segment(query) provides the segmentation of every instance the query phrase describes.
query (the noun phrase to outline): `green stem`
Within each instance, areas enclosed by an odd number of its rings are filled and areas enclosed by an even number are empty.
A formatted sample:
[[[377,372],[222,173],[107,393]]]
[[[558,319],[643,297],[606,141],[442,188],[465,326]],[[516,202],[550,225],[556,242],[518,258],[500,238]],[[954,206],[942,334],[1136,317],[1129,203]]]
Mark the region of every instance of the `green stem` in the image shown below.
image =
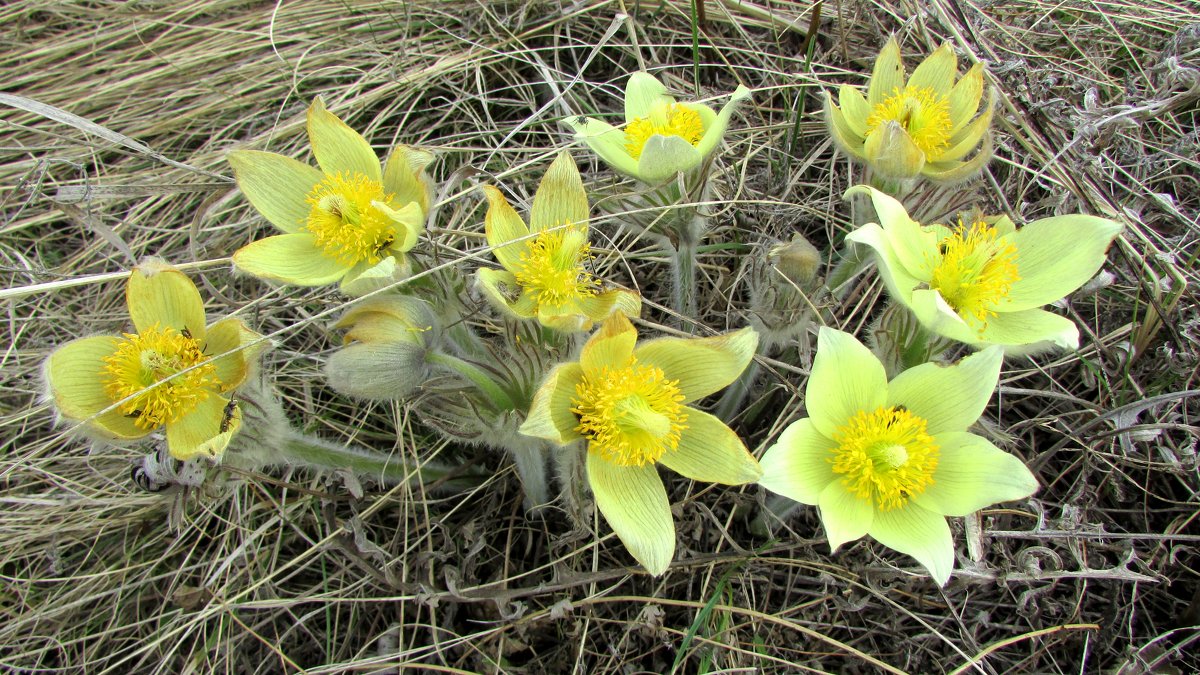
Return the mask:
[[[457,357],[442,352],[430,351],[427,356],[427,360],[431,363],[444,366],[463,376],[472,382],[485,394],[496,410],[516,409],[512,397],[501,385],[479,366]]]
[[[508,449],[518,473],[525,495],[525,509],[531,512],[549,503],[549,482],[547,464],[546,443],[528,436],[524,442],[512,445]]]
[[[278,457],[291,464],[331,470],[343,469],[387,483],[400,483],[420,478],[423,483],[430,484],[444,479],[444,486],[459,489],[469,489],[479,485],[479,481],[468,475],[451,477],[452,468],[433,462],[414,464],[406,458],[393,455],[384,455],[362,448],[337,444],[293,430],[289,430],[277,447]]]
[[[672,273],[673,307],[681,317],[681,323],[685,331],[692,332],[697,311],[696,286],[696,260],[698,241],[684,234],[672,252]]]

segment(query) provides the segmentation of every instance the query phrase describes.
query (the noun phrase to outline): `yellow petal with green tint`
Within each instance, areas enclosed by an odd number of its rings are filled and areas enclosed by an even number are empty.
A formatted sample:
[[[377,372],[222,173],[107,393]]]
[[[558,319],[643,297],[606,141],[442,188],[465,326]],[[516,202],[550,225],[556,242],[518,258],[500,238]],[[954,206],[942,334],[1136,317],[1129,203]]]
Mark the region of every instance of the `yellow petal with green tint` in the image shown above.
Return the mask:
[[[977,148],[986,137],[990,140],[989,131],[994,109],[990,105],[979,116],[952,136],[949,147],[944,151],[932,157],[930,161],[939,162],[947,162],[960,160]]]
[[[889,120],[875,130],[865,139],[863,148],[866,159],[874,171],[885,177],[895,179],[905,179],[912,178],[920,174],[925,165],[926,157],[925,153],[913,140],[906,130],[894,120]]]
[[[548,440],[561,446],[583,438],[576,430],[580,420],[571,412],[576,394],[576,388],[583,376],[583,368],[577,363],[567,363],[555,367],[550,373],[535,394],[530,409],[528,417],[518,430],[523,434]]]
[[[997,346],[965,357],[955,365],[945,366],[934,363],[924,363],[903,371],[888,384],[888,397],[885,405],[889,407],[903,406],[914,415],[926,421],[925,431],[931,435],[948,431],[963,431],[978,420],[996,389],[1003,360],[1003,352]]]
[[[532,202],[529,227],[532,232],[537,232],[567,224],[579,225],[586,230],[589,213],[587,197],[580,175],[574,161],[568,152],[562,151],[558,155],[540,182]]]
[[[749,98],[752,91],[743,85],[739,85],[717,115],[709,120],[710,115],[700,114],[705,123],[705,132],[695,149],[702,157],[706,157],[712,153],[725,135],[730,119],[738,103]],[[693,109],[708,108],[699,104],[690,104],[689,108]]]
[[[582,297],[577,300],[577,304],[581,312],[590,319],[597,322],[604,320],[615,312],[619,312],[629,317],[635,318],[640,315],[641,307],[641,296],[634,292],[621,289],[612,289],[590,296]]]
[[[620,466],[603,459],[598,453],[588,452],[586,468],[589,483],[595,496],[596,506],[627,549],[639,563],[653,575],[658,576],[665,572],[673,558],[675,546],[675,533],[666,492],[654,466],[650,464],[639,466]]]
[[[403,252],[389,250],[388,255],[373,265],[367,261],[361,261],[348,270],[339,283],[339,289],[343,294],[353,297],[360,297],[391,286],[398,281],[411,275],[411,266]]]
[[[326,257],[318,247],[313,234],[297,233],[273,236],[253,242],[234,253],[232,262],[240,270],[260,278],[301,286],[322,286],[340,280],[350,269],[333,258]]]
[[[839,103],[844,122],[855,138],[860,139],[865,136],[867,128],[867,120],[870,114],[870,109],[864,97],[858,89],[844,84],[839,89]],[[826,93],[827,105],[832,105],[830,95]]]
[[[1123,229],[1121,223],[1090,215],[1075,214],[1045,218],[1028,224],[1009,237],[1016,249],[1015,261],[1020,278],[1013,284],[1002,307],[1010,311],[1036,308],[1061,299],[1081,286],[1095,275],[1104,264],[1109,246]]]
[[[319,170],[290,158],[268,152],[241,150],[228,153],[227,158],[233,169],[238,187],[258,212],[277,228],[286,233],[297,233],[304,225],[311,209],[306,200],[313,188],[323,180],[323,175]]]
[[[619,172],[631,176],[636,175],[638,163],[629,153],[626,147],[626,140],[624,131],[601,121],[579,118],[569,118],[565,121],[575,132],[577,139],[581,140],[607,163]]]
[[[943,97],[948,96],[952,89],[957,73],[957,59],[949,43],[943,43],[916,68],[907,82],[907,86],[917,88],[926,88],[931,89],[938,95]]]
[[[410,202],[397,209],[392,208],[383,202],[374,201],[370,204],[390,219],[394,227],[394,239],[391,245],[381,252],[382,256],[388,253],[404,253],[410,251],[416,244],[420,235],[424,232],[426,214],[416,202]]]
[[[213,395],[201,402],[189,413],[177,421],[167,424],[166,431],[168,450],[172,457],[185,462],[199,456],[218,457],[223,453],[235,433],[240,429],[242,417],[239,405],[229,406],[230,401],[226,397]]]
[[[837,478],[830,461],[837,446],[834,441],[820,434],[809,419],[801,419],[789,425],[780,436],[775,445],[767,449],[760,462],[763,475],[758,481],[764,488],[798,502],[816,506],[824,489]]]
[[[661,338],[645,342],[636,349],[634,354],[639,363],[655,366],[661,368],[667,380],[677,380],[684,403],[696,401],[724,388],[737,379],[749,364],[755,353],[758,342],[758,335],[752,328],[748,328],[708,338]]]
[[[932,274],[932,267],[937,253],[938,239],[936,232],[922,228],[920,224],[911,219],[903,205],[896,199],[870,186],[860,185],[846,190],[845,199],[858,195],[866,195],[870,197],[879,224],[883,229],[886,245],[907,276],[925,280]],[[852,233],[849,239],[856,241],[867,238]],[[866,241],[860,242],[869,244],[878,251],[879,247]]]
[[[203,339],[205,332],[205,314],[201,297],[194,283],[184,274],[166,263],[151,260],[141,264],[133,270],[126,287],[126,299],[129,311],[137,332],[141,333],[156,325],[182,332],[186,329],[197,340]]]
[[[831,552],[835,552],[845,543],[859,539],[866,534],[876,516],[875,508],[872,502],[863,499],[848,491],[840,480],[835,480],[827,485],[818,498],[821,520],[826,533]]]
[[[868,246],[874,250],[878,271],[891,297],[905,304],[909,304],[914,289],[923,282],[910,274],[899,260],[890,240],[885,232],[878,224],[868,223],[847,235],[847,241]]]
[[[632,74],[627,83],[625,95],[625,120],[628,124],[636,119],[646,117],[660,105],[673,103],[674,99],[666,94],[666,87],[649,73],[639,71]]]
[[[905,73],[898,44],[893,36],[887,42],[875,61],[868,88],[867,102],[872,107],[876,106],[899,89],[903,89],[905,85]]]
[[[477,286],[496,309],[522,319],[528,319],[536,316],[537,304],[532,295],[521,288],[514,274],[505,270],[498,270],[482,268],[477,271]]]
[[[221,391],[229,391],[241,385],[246,379],[252,367],[261,353],[270,347],[270,342],[254,331],[249,329],[239,318],[227,318],[217,322],[210,326],[202,346],[205,354],[214,358],[215,374],[221,384]]]
[[[954,560],[954,547],[951,532],[944,517],[910,502],[906,507],[876,513],[868,534],[887,547],[910,556],[924,566],[938,585],[944,585],[952,572]]]
[[[378,184],[382,181],[379,159],[367,141],[335,115],[327,110],[321,97],[316,97],[307,112],[307,130],[314,155],[323,172],[329,176],[344,172],[351,175],[361,174]]]
[[[56,411],[65,418],[74,421],[87,421],[88,427],[95,427],[106,436],[115,439],[128,439],[139,438],[149,433],[136,426],[133,420],[115,410],[103,415],[98,414],[116,402],[106,393],[101,373],[105,365],[103,359],[114,353],[120,340],[112,336],[96,336],[73,340],[57,348],[46,360],[43,367],[43,374]]]
[[[886,397],[887,377],[882,363],[852,335],[823,326],[818,334],[818,346],[807,388],[805,403],[811,420],[819,432],[831,439],[839,427],[845,425],[853,415],[860,411],[873,411],[884,403]]]
[[[824,113],[828,130],[836,145],[843,151],[860,160],[866,160],[862,135],[855,132],[846,119],[842,110],[833,104],[832,97],[826,91],[824,101]]]
[[[602,368],[619,368],[627,366],[634,352],[634,348],[637,338],[637,333],[631,322],[622,314],[612,314],[583,346],[580,356],[580,363],[588,377],[598,375]]]
[[[405,145],[397,145],[388,157],[383,174],[384,192],[393,195],[395,202],[402,205],[414,202],[418,205],[423,213],[428,213],[431,201],[432,185],[423,170],[435,159],[432,153]]]
[[[1068,350],[1078,349],[1079,343],[1079,332],[1077,326],[1069,319],[1041,309],[1030,309],[1014,312],[1001,312],[990,318],[981,339],[984,343],[1001,345],[1007,354],[1016,355],[1042,350],[1051,345]]]
[[[677,174],[689,171],[699,165],[703,158],[701,152],[682,137],[674,136],[654,135],[647,140],[638,161],[635,177],[649,184],[661,184],[674,178]]]
[[[983,68],[981,64],[975,64],[968,71],[954,86],[949,95],[951,129],[951,133],[955,133],[968,123],[978,110],[983,91]]]
[[[485,236],[493,254],[505,269],[511,272],[520,270],[523,265],[519,255],[528,248],[530,231],[520,216],[508,202],[500,191],[492,186],[486,184],[483,188],[489,205],[485,217]]]
[[[686,428],[681,432],[678,446],[673,450],[667,450],[659,459],[659,463],[692,480],[735,486],[757,481],[763,474],[757,460],[749,453],[741,439],[726,425],[713,415],[693,408],[687,408]]]
[[[1020,459],[1001,450],[985,439],[966,432],[950,432],[936,435],[934,439],[939,448],[938,464],[933,475],[933,482],[927,489],[911,498],[916,504],[930,511],[946,516],[964,516],[991,505],[1026,498],[1038,489],[1038,481]]]

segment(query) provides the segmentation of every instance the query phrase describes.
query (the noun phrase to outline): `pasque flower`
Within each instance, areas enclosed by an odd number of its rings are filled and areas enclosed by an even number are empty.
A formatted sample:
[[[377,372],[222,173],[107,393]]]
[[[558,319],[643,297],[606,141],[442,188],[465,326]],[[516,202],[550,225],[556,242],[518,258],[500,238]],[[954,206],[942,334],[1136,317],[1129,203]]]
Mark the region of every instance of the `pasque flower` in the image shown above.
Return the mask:
[[[628,79],[625,98],[625,127],[621,129],[601,121],[580,117],[566,120],[579,138],[616,170],[650,184],[659,184],[698,167],[716,148],[723,137],[736,104],[750,96],[750,89],[740,85],[718,114],[704,104],[675,101],[656,78],[645,72],[635,72]]]
[[[906,370],[889,382],[881,362],[852,335],[822,327],[805,399],[809,417],[790,424],[763,456],[761,486],[804,504],[817,505],[832,550],[868,534],[884,545],[917,559],[940,586],[948,580],[954,563],[953,541],[945,516],[963,516],[994,503],[1024,498],[1038,489],[1036,480],[1020,460],[966,430],[980,417],[997,384],[1003,356],[1001,350],[992,346],[949,367],[928,363]]]
[[[716,417],[688,405],[731,384],[749,364],[757,345],[757,335],[749,328],[715,337],[695,339],[661,338],[637,345],[637,331],[623,314],[613,314],[583,346],[579,361],[555,366],[536,393],[528,417],[519,431],[563,446],[581,440],[587,444],[586,475],[600,511],[632,555],[655,576],[664,572],[674,555],[675,533],[666,492],[655,465],[659,463],[689,478],[734,486],[755,481],[762,472],[737,435]]]
[[[1009,354],[1030,351],[1048,343],[1071,349],[1078,347],[1078,329],[1070,320],[1039,308],[1064,297],[1092,278],[1104,262],[1109,245],[1122,229],[1120,223],[1090,215],[1062,215],[1038,220],[1017,229],[1008,217],[960,224],[953,228],[940,225],[923,226],[910,218],[901,203],[874,188],[857,185],[846,194],[865,193],[871,197],[880,223],[867,223],[846,238],[873,248],[881,276],[893,298],[910,308],[923,326],[943,336],[972,345],[1001,344]]]
[[[633,316],[640,314],[640,297],[635,293],[618,289],[604,290],[588,268],[592,258],[588,234],[589,208],[586,193],[576,166],[569,154],[562,151],[551,165],[535,193],[528,227],[498,189],[484,186],[489,205],[485,218],[486,239],[503,270],[481,269],[478,273],[479,285],[494,305],[520,318],[536,318],[545,326],[567,332],[590,330],[594,323],[617,311]]]
[[[203,303],[195,286],[187,276],[163,262],[151,260],[135,267],[127,283],[126,300],[135,331],[121,336],[95,336],[74,340],[56,349],[44,363],[44,376],[52,403],[62,418],[81,423],[85,432],[108,441],[134,440],[164,426],[170,455],[183,461],[201,455],[219,457],[241,425],[241,411],[230,393],[246,379],[257,355],[268,344],[238,319],[229,317],[206,327]]]
[[[957,60],[949,44],[944,44],[917,67],[910,78],[906,78],[898,44],[893,36],[877,57],[865,99],[858,89],[847,85],[840,86],[837,105],[827,91],[825,98],[825,116],[831,136],[841,149],[868,165],[886,179],[908,179],[919,175],[940,182],[961,181],[978,173],[991,158],[991,141],[989,129],[993,113],[993,98],[980,110],[983,88],[983,68],[978,63],[956,82]],[[983,142],[983,147],[969,159],[964,159]]]
[[[356,294],[355,283],[375,278],[389,278],[404,267],[406,253],[412,249],[423,230],[431,191],[424,169],[432,159],[430,154],[401,145],[394,148],[383,170],[368,141],[327,110],[319,96],[308,109],[307,131],[319,169],[278,154],[243,149],[228,154],[239,187],[255,208],[283,233],[253,242],[234,253],[234,265],[258,277],[301,286],[319,286],[340,281],[345,291]]]

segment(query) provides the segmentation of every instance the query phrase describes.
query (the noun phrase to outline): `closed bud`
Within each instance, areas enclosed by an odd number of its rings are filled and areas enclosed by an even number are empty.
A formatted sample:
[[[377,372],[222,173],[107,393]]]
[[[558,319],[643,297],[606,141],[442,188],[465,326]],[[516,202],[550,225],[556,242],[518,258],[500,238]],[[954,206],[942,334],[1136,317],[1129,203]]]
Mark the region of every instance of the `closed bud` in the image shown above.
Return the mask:
[[[768,258],[771,264],[791,282],[802,289],[809,287],[816,277],[822,261],[820,252],[801,234],[795,234],[790,242],[773,246],[768,253]]]
[[[329,384],[334,390],[350,396],[375,400],[394,400],[407,398],[429,375],[427,360],[428,351],[440,340],[436,317],[428,304],[421,300],[407,296],[388,296],[357,303],[333,327],[348,329],[343,339],[348,345],[331,356],[325,368]]]

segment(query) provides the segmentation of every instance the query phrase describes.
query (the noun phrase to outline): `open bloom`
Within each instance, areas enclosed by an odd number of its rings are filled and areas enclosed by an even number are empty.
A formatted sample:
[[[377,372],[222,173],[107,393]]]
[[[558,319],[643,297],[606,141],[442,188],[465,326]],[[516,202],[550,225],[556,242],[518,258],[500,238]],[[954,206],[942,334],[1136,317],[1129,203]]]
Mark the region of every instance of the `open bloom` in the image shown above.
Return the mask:
[[[945,516],[965,516],[988,505],[1027,497],[1037,489],[1037,481],[1021,461],[966,430],[980,417],[998,381],[1003,353],[994,347],[967,357],[950,367],[928,363],[906,370],[888,383],[883,365],[868,349],[847,333],[822,327],[805,399],[809,417],[790,424],[762,457],[763,478],[758,482],[769,490],[806,504],[817,505],[832,550],[867,534],[894,550],[910,555],[927,569],[940,586],[949,578],[954,562],[953,542]]]
[[[1040,306],[1059,300],[1089,280],[1105,262],[1107,248],[1123,227],[1117,222],[1089,215],[1064,215],[1037,220],[1019,229],[1005,216],[992,222],[980,221],[951,228],[940,225],[923,226],[911,219],[900,202],[873,188],[857,185],[846,194],[867,193],[872,198],[880,223],[867,223],[846,238],[874,248],[880,273],[892,297],[910,308],[922,325],[943,336],[972,345],[998,344],[1010,353],[1028,352],[1048,342],[1070,350],[1078,347],[1078,329],[1070,320],[1043,310]]]
[[[478,272],[479,285],[496,307],[522,318],[536,318],[545,326],[567,332],[590,330],[594,323],[617,311],[633,316],[640,314],[640,297],[635,293],[617,289],[603,290],[587,266],[592,258],[588,236],[589,208],[585,191],[575,163],[568,153],[562,151],[551,165],[535,193],[528,227],[498,190],[491,186],[484,186],[489,205],[485,218],[486,239],[504,270],[482,269]]]
[[[241,424],[241,410],[229,393],[244,382],[257,354],[268,344],[236,318],[226,318],[206,327],[202,299],[189,277],[161,261],[147,261],[134,269],[127,284],[126,297],[135,332],[118,336],[98,336],[76,339],[56,349],[44,363],[44,375],[54,407],[63,418],[81,423],[90,434],[108,441],[136,440],[165,425],[168,450],[172,456],[183,461],[201,455],[220,456]]]
[[[750,89],[740,85],[719,113],[700,103],[677,103],[656,78],[646,72],[634,72],[627,83],[625,102],[625,127],[620,129],[601,121],[581,117],[566,119],[579,138],[616,170],[650,184],[662,183],[697,167],[714,151],[724,135],[736,103],[750,96]]]
[[[579,361],[555,367],[535,395],[527,421],[520,428],[521,433],[564,445],[581,440],[587,443],[586,474],[598,508],[631,554],[655,576],[665,571],[674,554],[675,534],[666,492],[655,467],[659,463],[691,479],[735,486],[754,481],[762,474],[758,464],[735,433],[714,416],[686,405],[720,390],[734,381],[748,365],[757,347],[757,335],[749,328],[715,337],[696,339],[663,338],[636,345],[637,331],[623,314],[613,314],[583,346]]]
[[[301,286],[320,286],[340,281],[343,290],[356,295],[373,289],[374,280],[387,281],[404,272],[405,253],[412,249],[424,227],[431,189],[424,169],[432,159],[430,154],[401,145],[394,148],[382,172],[377,156],[364,138],[326,109],[319,96],[308,109],[307,130],[319,170],[279,154],[246,150],[230,152],[229,157],[238,185],[255,208],[283,233],[251,243],[233,254],[235,266],[258,277]]]
[[[983,67],[977,63],[956,83],[957,60],[949,44],[944,44],[920,64],[907,80],[897,41],[892,37],[876,59],[866,98],[856,88],[846,85],[840,87],[837,106],[827,91],[825,99],[825,116],[832,137],[842,150],[867,164],[880,175],[893,179],[906,179],[922,175],[934,181],[957,182],[977,174],[991,158],[991,139],[989,129],[993,114],[994,92],[980,112],[983,89]],[[983,147],[972,158],[964,159],[983,141]]]

